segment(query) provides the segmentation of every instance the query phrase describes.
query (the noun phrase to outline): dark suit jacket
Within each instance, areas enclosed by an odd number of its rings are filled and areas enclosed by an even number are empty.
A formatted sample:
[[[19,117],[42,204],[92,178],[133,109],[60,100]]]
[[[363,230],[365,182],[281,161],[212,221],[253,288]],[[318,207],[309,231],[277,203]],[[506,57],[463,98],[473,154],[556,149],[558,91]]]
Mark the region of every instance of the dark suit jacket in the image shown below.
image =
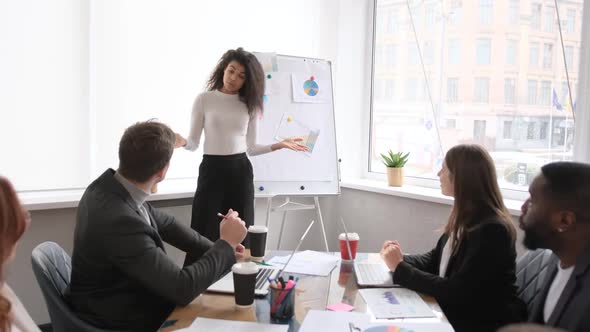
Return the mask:
[[[148,203],[144,203],[153,225],[148,225],[127,191],[114,177],[114,171],[110,168],[88,187],[79,203],[73,248],[71,282],[65,294],[66,300],[79,317],[98,327],[123,330],[142,331],[155,331],[176,305],[186,305],[229,270],[235,262],[234,249],[223,239],[213,243],[188,227],[181,224],[172,217],[154,208]],[[182,250],[198,255],[200,259],[182,269],[167,256],[163,245],[164,241]]]
[[[585,332],[590,331],[590,244],[582,255],[577,258],[575,268],[558,301],[546,325],[562,328],[570,332]],[[557,272],[558,257],[554,255],[549,264],[548,276],[542,288],[531,313],[530,321],[538,323],[545,324],[543,315],[545,300],[552,282]]]
[[[516,294],[515,260],[516,254],[513,242],[505,225],[495,217],[485,219],[475,228],[468,231],[456,254],[450,257],[444,279],[438,275],[442,251],[448,239],[447,235],[442,236],[433,250],[423,255],[406,255],[393,274],[394,282],[412,290],[435,297],[449,321],[457,332],[466,331],[495,331],[499,327],[509,323],[526,320],[526,307]]]

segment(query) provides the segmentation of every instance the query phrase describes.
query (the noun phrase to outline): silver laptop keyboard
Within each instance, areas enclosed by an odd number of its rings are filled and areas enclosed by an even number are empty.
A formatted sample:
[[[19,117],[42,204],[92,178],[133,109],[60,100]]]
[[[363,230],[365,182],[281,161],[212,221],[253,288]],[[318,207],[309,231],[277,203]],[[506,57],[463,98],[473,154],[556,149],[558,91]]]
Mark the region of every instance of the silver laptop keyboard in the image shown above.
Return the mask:
[[[270,276],[273,270],[273,269],[261,267],[258,272],[256,279],[256,289],[262,290],[263,289],[268,277]]]
[[[384,276],[383,269],[380,265],[376,264],[357,264],[358,271],[361,277],[364,282],[369,284],[376,283],[374,284],[380,283],[384,281]]]

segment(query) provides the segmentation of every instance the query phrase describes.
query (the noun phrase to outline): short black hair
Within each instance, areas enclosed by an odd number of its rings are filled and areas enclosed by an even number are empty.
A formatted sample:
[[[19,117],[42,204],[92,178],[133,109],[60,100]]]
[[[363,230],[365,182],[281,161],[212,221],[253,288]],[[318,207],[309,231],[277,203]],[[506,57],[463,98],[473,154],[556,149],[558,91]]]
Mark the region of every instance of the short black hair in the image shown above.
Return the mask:
[[[126,129],[119,143],[119,167],[118,172],[126,178],[132,180],[140,182],[145,182],[168,164],[172,156],[176,137],[174,132],[166,125],[157,121],[149,120],[145,122],[139,122]]]
[[[545,180],[544,190],[548,197],[557,204],[560,208],[569,209],[576,213],[577,217],[583,219],[590,221],[590,165],[578,162],[554,162],[545,165],[540,169]]]

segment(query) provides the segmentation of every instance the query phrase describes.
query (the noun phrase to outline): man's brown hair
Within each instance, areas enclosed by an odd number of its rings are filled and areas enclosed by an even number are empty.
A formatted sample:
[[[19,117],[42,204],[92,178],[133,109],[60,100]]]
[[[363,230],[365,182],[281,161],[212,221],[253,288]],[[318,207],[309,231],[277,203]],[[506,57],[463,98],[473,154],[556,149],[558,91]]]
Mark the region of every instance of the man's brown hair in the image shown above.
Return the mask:
[[[150,120],[145,122],[139,122],[126,129],[119,143],[119,165],[118,172],[127,179],[139,182],[144,182],[148,180],[155,174],[168,165],[173,153],[175,141],[175,133],[166,125],[157,121]]]

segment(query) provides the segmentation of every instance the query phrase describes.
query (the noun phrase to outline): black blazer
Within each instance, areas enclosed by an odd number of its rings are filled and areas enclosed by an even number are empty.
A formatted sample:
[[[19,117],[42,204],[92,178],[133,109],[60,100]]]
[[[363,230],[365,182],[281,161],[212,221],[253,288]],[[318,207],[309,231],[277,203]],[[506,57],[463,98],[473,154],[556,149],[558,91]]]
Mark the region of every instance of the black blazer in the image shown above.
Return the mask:
[[[114,177],[114,171],[110,169],[105,172],[87,188],[78,206],[73,250],[71,282],[65,294],[66,300],[79,317],[98,327],[121,330],[142,331],[155,331],[176,305],[186,305],[229,270],[235,262],[235,250],[225,241],[219,240],[213,243],[188,227],[178,222],[171,216],[159,211],[146,202],[144,205],[149,213],[152,225],[147,224],[127,191]],[[201,258],[182,269],[167,256],[163,245],[163,241]]]
[[[517,296],[515,281],[515,260],[516,254],[513,241],[507,228],[497,217],[489,217],[482,221],[479,225],[467,232],[456,254],[450,257],[444,279],[438,275],[442,251],[448,239],[447,235],[441,236],[434,250],[422,255],[406,255],[393,274],[394,282],[412,290],[435,297],[447,318],[457,332],[466,331],[494,331],[498,328],[509,323],[526,320],[526,306]]]
[[[553,312],[546,323],[548,325],[564,329],[570,332],[585,332],[590,331],[590,243],[588,247],[578,259],[577,257],[575,268],[558,301]],[[557,272],[558,257],[553,255],[548,267],[548,276],[533,307],[529,321],[544,324],[544,320],[543,315],[545,300],[552,282]]]

